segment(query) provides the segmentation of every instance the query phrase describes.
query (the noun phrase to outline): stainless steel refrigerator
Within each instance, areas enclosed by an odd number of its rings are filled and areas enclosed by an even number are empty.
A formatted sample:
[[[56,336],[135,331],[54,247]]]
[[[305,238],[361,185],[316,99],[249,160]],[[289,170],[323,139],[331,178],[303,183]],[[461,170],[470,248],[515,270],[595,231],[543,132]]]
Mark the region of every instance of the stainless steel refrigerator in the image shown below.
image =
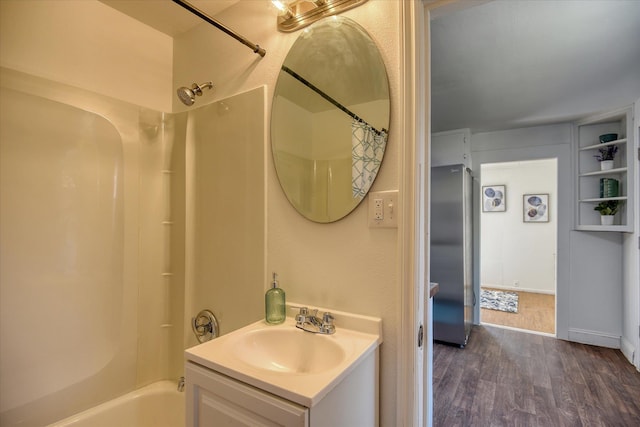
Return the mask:
[[[430,281],[439,284],[439,290],[433,301],[433,326],[434,340],[465,346],[471,330],[474,300],[472,282],[472,180],[471,171],[462,164],[452,165],[431,168],[430,239]]]

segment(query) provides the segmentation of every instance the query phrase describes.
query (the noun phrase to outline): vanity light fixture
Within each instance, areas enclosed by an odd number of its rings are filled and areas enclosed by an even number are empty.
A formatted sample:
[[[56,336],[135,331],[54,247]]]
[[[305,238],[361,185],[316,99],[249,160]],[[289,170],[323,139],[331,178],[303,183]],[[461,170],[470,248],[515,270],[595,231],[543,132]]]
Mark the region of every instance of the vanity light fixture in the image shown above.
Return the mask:
[[[366,2],[368,0],[295,0],[291,1],[283,0],[271,0],[273,4],[279,11],[279,15],[277,19],[277,27],[279,31],[286,32],[292,32],[305,27],[320,19],[338,14],[345,11],[356,7]]]
[[[281,19],[286,20],[291,18],[294,16],[293,13],[287,3],[283,0],[272,0],[272,3],[274,7],[278,10],[278,19]]]

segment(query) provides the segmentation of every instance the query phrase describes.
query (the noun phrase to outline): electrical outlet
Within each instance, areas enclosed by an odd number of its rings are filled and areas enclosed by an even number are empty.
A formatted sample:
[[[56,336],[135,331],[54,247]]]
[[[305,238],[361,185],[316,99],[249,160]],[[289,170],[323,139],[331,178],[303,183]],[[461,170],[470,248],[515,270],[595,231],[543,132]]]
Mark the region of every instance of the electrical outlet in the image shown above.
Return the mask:
[[[376,221],[384,220],[384,200],[382,199],[374,199],[374,214],[373,216]]]
[[[517,281],[514,281],[513,285],[515,286],[513,287],[519,287],[519,281],[515,280]]]
[[[368,198],[369,197],[368,205],[369,215],[368,214],[370,228],[397,228],[397,222],[399,214],[398,190],[391,190],[393,191],[369,192]]]

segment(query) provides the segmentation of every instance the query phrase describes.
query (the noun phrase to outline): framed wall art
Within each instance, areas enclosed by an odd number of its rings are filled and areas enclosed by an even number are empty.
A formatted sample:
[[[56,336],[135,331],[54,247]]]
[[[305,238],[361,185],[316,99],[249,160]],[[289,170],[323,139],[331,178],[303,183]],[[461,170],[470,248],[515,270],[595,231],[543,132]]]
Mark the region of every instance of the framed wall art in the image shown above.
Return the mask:
[[[523,197],[523,222],[527,223],[536,222],[549,222],[549,194],[525,194]]]
[[[482,212],[506,212],[506,185],[493,185],[491,186],[482,186]]]

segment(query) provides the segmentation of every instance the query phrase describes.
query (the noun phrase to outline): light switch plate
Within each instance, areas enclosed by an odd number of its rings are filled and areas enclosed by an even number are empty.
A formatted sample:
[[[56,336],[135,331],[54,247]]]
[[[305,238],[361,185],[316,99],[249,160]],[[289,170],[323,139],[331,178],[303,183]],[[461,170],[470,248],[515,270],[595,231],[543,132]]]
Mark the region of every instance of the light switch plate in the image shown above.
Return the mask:
[[[399,213],[398,190],[393,190],[389,191],[368,192],[368,212],[369,228],[397,228],[397,224]]]

